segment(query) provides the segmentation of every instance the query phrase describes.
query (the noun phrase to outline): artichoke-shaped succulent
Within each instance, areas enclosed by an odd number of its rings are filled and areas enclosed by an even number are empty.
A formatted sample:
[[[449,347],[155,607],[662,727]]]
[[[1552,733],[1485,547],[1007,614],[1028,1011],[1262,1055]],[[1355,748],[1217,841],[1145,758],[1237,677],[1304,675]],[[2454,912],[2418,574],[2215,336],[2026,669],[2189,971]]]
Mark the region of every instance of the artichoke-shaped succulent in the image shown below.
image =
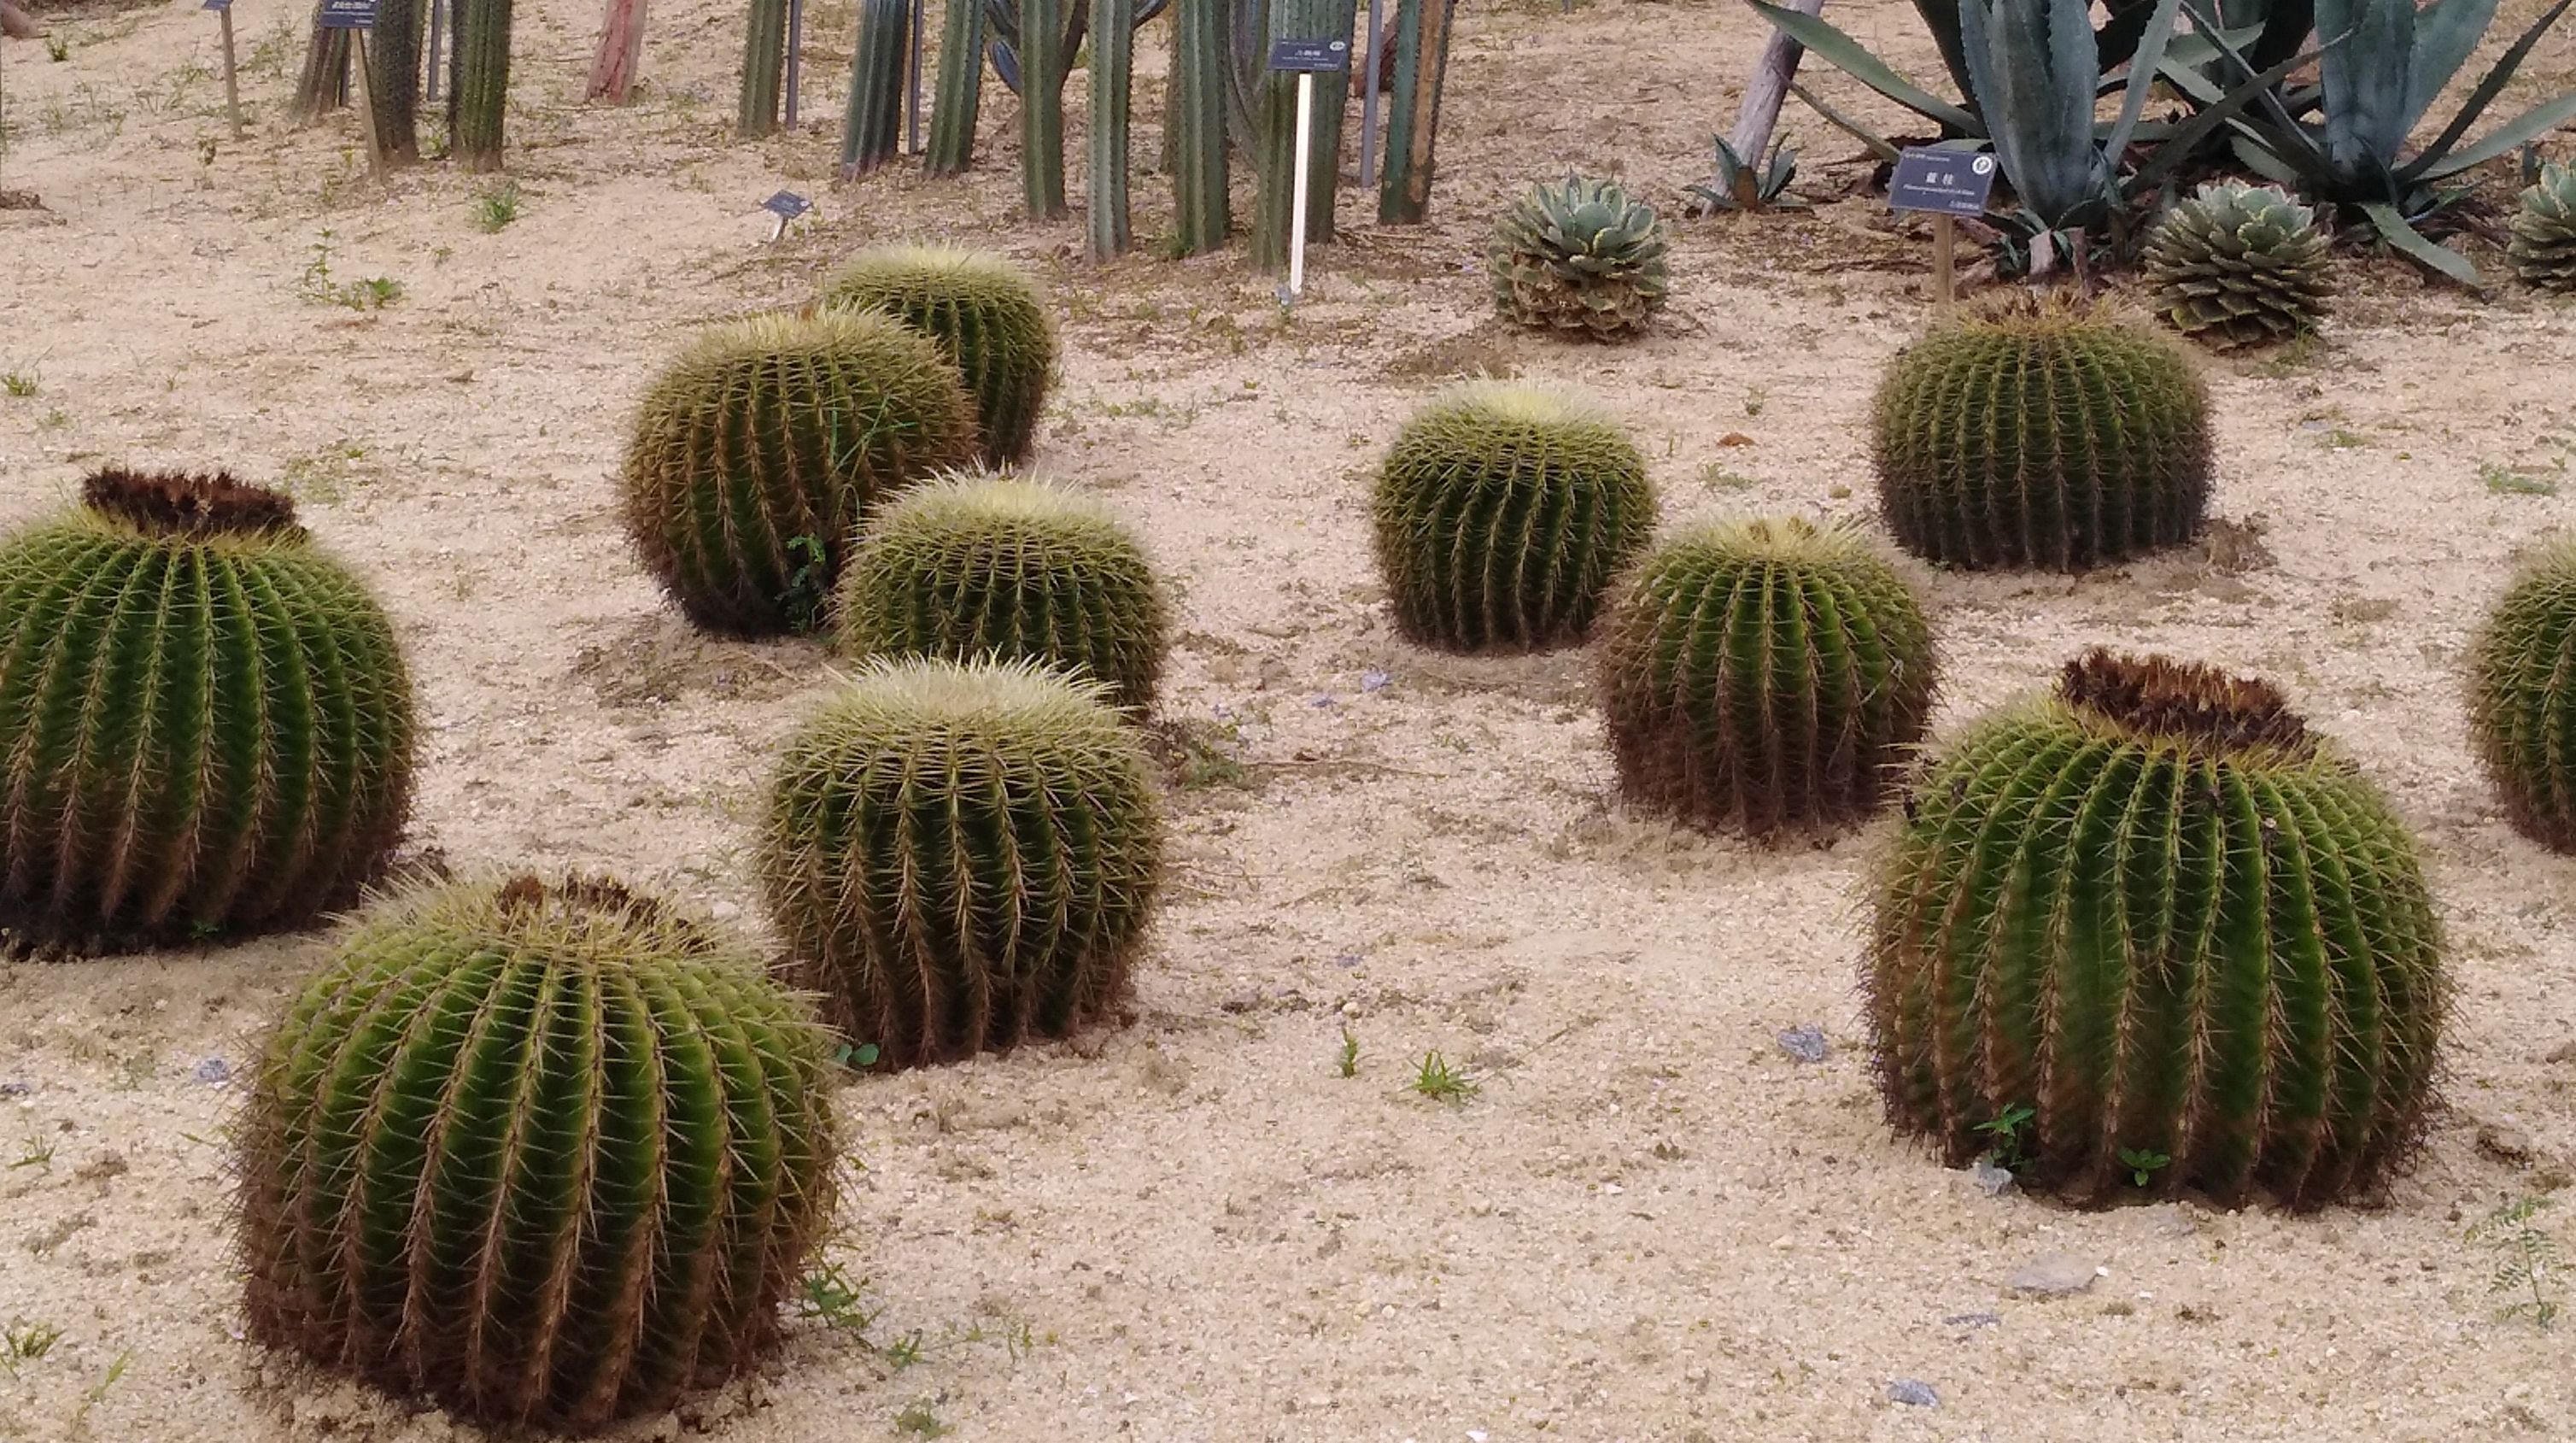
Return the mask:
[[[820,622],[851,533],[881,498],[915,481],[975,459],[977,438],[973,407],[954,367],[933,342],[891,316],[850,310],[808,317],[764,316],[720,326],[699,338],[654,381],[638,410],[624,468],[623,511],[628,533],[646,565],[695,621],[718,630],[749,634],[810,630]]]
[[[80,951],[301,924],[350,901],[380,870],[406,824],[416,728],[409,675],[387,615],[354,577],[311,543],[288,497],[223,476],[105,470],[86,479],[81,506],[0,542],[0,938]]]
[[[1026,662],[873,661],[792,738],[774,779],[758,865],[771,914],[789,949],[791,977],[823,996],[826,1015],[853,1043],[877,1045],[883,1065],[901,1067],[948,1061],[1069,1033],[1106,1016],[1125,995],[1160,875],[1161,823],[1141,744],[1100,683]]]
[[[1564,391],[1521,383],[1475,382],[1434,401],[1407,423],[1382,467],[1373,498],[1375,548],[1401,631],[1417,642],[1454,649],[1538,649],[1578,642],[1589,627],[1612,577],[1646,544],[1655,526],[1656,502],[1641,453],[1618,425],[1592,404]]]
[[[2508,256],[2518,276],[2529,285],[2549,291],[2576,291],[2576,167],[2553,162],[2544,166],[2538,182],[2523,192],[2508,243]]]
[[[1942,323],[1893,359],[1875,395],[1873,422],[1874,459],[1884,517],[1900,545],[1924,559],[1966,567],[2080,570],[2190,541],[2203,524],[2209,489],[2211,448],[2207,393],[2187,355],[2169,339],[2082,303],[2017,294]]]
[[[932,338],[956,365],[978,412],[983,460],[996,467],[1026,459],[1054,372],[1058,342],[1038,287],[1028,275],[998,256],[950,246],[890,246],[862,252],[829,280],[823,294],[824,306],[883,310]]]
[[[2313,329],[2330,296],[2329,238],[2317,225],[2312,208],[2298,204],[2277,187],[2213,181],[2171,209],[2156,225],[2145,252],[2145,275],[2161,315],[2178,330],[2222,349],[2286,340]]]
[[[610,881],[442,882],[384,900],[354,918],[329,965],[299,994],[260,1052],[239,1133],[240,1239],[250,1336],[399,1392],[424,1394],[476,1423],[579,1432],[668,1407],[682,1391],[740,1373],[776,1335],[776,1310],[831,1215],[837,1154],[830,1109],[831,1039],[807,1007],[778,988],[746,946]]]
[[[1110,686],[1115,702],[1135,712],[1149,707],[1168,645],[1169,611],[1161,584],[1133,535],[1106,506],[1078,491],[1049,483],[964,471],[917,486],[896,500],[865,527],[844,570],[839,591],[838,640],[853,655],[1027,659],[1085,672]]]
[[[1943,750],[1920,775],[1878,874],[1864,992],[1882,1093],[1895,1127],[1933,1141],[1955,1167],[1989,1153],[2028,1185],[2089,1200],[2194,1189],[2229,1204],[2257,1190],[2298,1209],[2363,1194],[2416,1146],[2432,1096],[2448,992],[2432,908],[2412,840],[2372,785],[2268,684],[2191,664],[2094,652],[2068,665],[2054,694],[1987,718]]]
[[[1497,309],[1506,320],[1525,327],[1581,333],[1600,340],[1617,340],[1642,332],[1667,296],[1667,239],[1653,207],[1632,201],[1618,182],[1570,175],[1562,184],[1537,184],[1511,207],[1499,224],[1488,255]]]
[[[2486,621],[2472,651],[2467,690],[2471,741],[2515,828],[2553,850],[2576,853],[2576,542],[2560,540],[2544,549],[2509,586]]]
[[[1855,530],[1791,517],[1707,525],[1661,543],[1623,580],[1601,624],[1600,670],[1606,720],[1622,792],[1635,803],[1705,827],[1736,825],[1760,836],[1793,827],[1830,827],[1866,816],[1880,806],[1925,725],[1936,687],[1936,667],[1929,626],[1910,588]]]

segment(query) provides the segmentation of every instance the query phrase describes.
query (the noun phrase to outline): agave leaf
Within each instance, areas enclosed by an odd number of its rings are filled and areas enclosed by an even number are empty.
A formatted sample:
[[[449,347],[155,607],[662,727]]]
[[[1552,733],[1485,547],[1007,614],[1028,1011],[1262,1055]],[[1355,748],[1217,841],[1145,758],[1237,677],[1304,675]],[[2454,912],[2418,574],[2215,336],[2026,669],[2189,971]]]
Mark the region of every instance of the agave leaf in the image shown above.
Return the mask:
[[[2502,153],[2499,149],[2455,165],[2445,159],[2510,80],[2511,76],[2544,34],[2570,7],[2570,0],[2562,0],[2536,20],[2496,62],[2440,135],[2399,173],[2411,180],[2435,179]],[[2515,132],[2528,123],[2533,115],[2549,110],[2553,103],[2545,103],[2499,133]],[[2522,139],[2533,139],[2559,122],[2551,119]],[[2508,149],[2523,142],[2519,138],[2503,148]]]
[[[1934,41],[1949,74],[1972,112],[1980,109],[1961,45],[1962,32],[1958,0],[1914,0],[1915,7]]]
[[[2305,171],[2285,160],[2268,148],[2260,134],[2239,134],[2232,142],[2233,152],[2240,163],[2263,179],[2287,187],[2303,186],[2318,178],[2319,172]]]
[[[2060,225],[2104,197],[2110,173],[2094,136],[2093,94],[2099,59],[2084,0],[1964,0],[1961,10],[1963,46],[2001,166],[2026,205],[2053,225]]]
[[[2576,91],[2530,110],[2475,145],[2434,161],[2430,152],[2400,173],[2410,182],[2428,182],[2447,178],[2513,151],[2576,118]]]
[[[2115,167],[2138,124],[2153,88],[2151,77],[2161,68],[2163,57],[2178,20],[2180,0],[2159,0],[2140,37],[2128,65],[2130,75],[2150,78],[2147,83],[2130,84],[2117,124],[2103,149]]]
[[[2413,0],[2319,0],[2318,29],[2347,37],[2343,43],[2329,48],[2323,59],[2321,75],[2325,114],[2325,151],[2337,174],[2352,183],[2392,168],[2410,127],[2408,76],[2414,53],[2416,16]],[[2492,4],[2494,0],[2445,0],[2446,4]]]
[[[1819,116],[1862,143],[1878,159],[1892,166],[1899,161],[1899,152],[1892,142],[1852,120],[1807,90],[1802,84],[1792,81],[1789,90]]]
[[[2436,0],[2412,16],[2415,35],[2406,78],[2404,131],[2411,131],[2421,120],[2491,27],[2497,8],[2497,0]]]
[[[2247,78],[2215,104],[2203,108],[2181,125],[2139,165],[2127,184],[2132,191],[2149,188],[2195,152],[2206,139],[2224,125],[2235,125],[2239,131],[2256,137],[2255,144],[2269,149],[2266,139],[2270,133],[2246,125],[2237,118],[2252,104],[2264,103],[2279,111],[2273,88],[2288,72],[2317,60],[2327,47],[2289,57]],[[2320,167],[2325,161],[2303,129],[2283,113],[2276,117],[2300,143],[2306,144]],[[2240,69],[2248,68],[2231,47],[2224,50]],[[2281,158],[2284,166],[2295,164],[2288,157]],[[2281,179],[2266,170],[2266,178]],[[2240,156],[2247,147],[2240,142]]]
[[[1855,39],[1826,21],[1759,0],[1749,0],[1753,8],[1789,37],[1884,96],[1961,134],[1984,135],[1986,130],[1974,114],[1929,93],[1876,58]]]
[[[2427,239],[2410,224],[2395,206],[2382,202],[2369,202],[2360,207],[2381,237],[2410,258],[2464,285],[2482,288],[2483,281],[2471,263],[2464,257]]]

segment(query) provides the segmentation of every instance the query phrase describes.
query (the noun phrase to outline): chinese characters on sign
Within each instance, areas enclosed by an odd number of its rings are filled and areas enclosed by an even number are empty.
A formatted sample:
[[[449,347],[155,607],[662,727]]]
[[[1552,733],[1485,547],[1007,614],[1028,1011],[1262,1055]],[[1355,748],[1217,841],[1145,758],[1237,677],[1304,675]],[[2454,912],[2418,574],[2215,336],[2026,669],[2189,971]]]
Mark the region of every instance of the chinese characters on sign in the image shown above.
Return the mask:
[[[1888,184],[1891,209],[1973,217],[1982,214],[1994,181],[1996,164],[1994,156],[1934,147],[1915,147],[1902,152]]]

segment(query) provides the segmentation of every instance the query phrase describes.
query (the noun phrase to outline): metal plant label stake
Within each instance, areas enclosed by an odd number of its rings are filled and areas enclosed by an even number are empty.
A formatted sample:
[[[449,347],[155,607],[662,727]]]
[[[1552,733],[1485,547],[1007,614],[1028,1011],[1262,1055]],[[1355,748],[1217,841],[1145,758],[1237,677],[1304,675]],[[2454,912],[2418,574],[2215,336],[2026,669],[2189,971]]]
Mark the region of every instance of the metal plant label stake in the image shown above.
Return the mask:
[[[1274,72],[1296,72],[1298,79],[1288,280],[1278,295],[1283,305],[1302,296],[1316,74],[1345,71],[1349,63],[1349,41],[1283,38],[1273,41],[1267,67]]]

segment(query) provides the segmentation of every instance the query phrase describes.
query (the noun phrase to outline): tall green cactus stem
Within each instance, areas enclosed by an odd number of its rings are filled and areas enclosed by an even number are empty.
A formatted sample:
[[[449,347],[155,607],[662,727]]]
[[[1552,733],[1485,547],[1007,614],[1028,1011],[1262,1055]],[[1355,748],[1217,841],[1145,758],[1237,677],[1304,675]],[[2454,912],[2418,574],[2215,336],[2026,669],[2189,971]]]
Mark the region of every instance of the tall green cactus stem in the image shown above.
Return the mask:
[[[1617,425],[1590,405],[1561,392],[1528,384],[1469,383],[1428,406],[1407,423],[1383,465],[1373,499],[1375,550],[1401,632],[1420,643],[1458,650],[1546,648],[1580,641],[1613,577],[1648,543],[1657,507],[1641,453]]]
[[[1135,0],[1098,0],[1089,66],[1090,94],[1087,240],[1090,257],[1098,261],[1126,253],[1131,241],[1128,181]]]
[[[1068,214],[1065,183],[1062,96],[1069,58],[1062,45],[1065,0],[1019,0],[1022,38],[1021,128],[1024,201],[1031,220],[1052,220]]]
[[[1225,26],[1226,0],[1175,0],[1173,31],[1173,67],[1166,164],[1172,176],[1175,205],[1175,250],[1183,256],[1213,251],[1225,245],[1231,224],[1225,111],[1229,60]]]
[[[398,165],[419,160],[418,109],[422,63],[421,43],[429,6],[421,0],[377,0],[376,25],[368,34],[369,88],[378,140],[387,161]]]
[[[1106,687],[1024,662],[871,662],[791,740],[774,780],[758,864],[771,916],[789,948],[791,977],[824,996],[826,1014],[849,1038],[877,1043],[884,1065],[901,1067],[948,1061],[1069,1032],[1103,1018],[1125,996],[1160,874],[1161,827],[1141,745],[1108,704]]]
[[[1260,177],[1252,229],[1251,256],[1256,267],[1269,271],[1285,271],[1291,242],[1298,83],[1296,74],[1264,70],[1258,93],[1257,166]],[[1306,238],[1311,245],[1334,239],[1342,118],[1350,88],[1342,76],[1317,77],[1309,157]],[[1353,0],[1269,0],[1270,38],[1348,38],[1353,32]]]
[[[1456,0],[1397,0],[1394,80],[1389,96],[1378,214],[1382,224],[1424,224],[1434,175],[1434,153],[1442,90]]]
[[[738,134],[746,138],[761,138],[774,133],[780,124],[787,39],[788,0],[748,0],[747,28],[737,125]]]
[[[910,21],[910,0],[860,0],[851,92],[846,105],[840,162],[844,178],[861,176],[898,157],[902,141],[901,127]]]
[[[1930,628],[1910,588],[1854,529],[1787,518],[1705,526],[1660,545],[1623,582],[1601,621],[1600,676],[1608,731],[1622,791],[1634,802],[1705,828],[1735,825],[1760,837],[1793,828],[1829,829],[1863,818],[1882,806],[1899,769],[1923,734],[1937,682]]]
[[[108,472],[87,479],[83,506],[0,544],[0,887],[0,934],[81,951],[301,924],[348,902],[377,875],[402,832],[410,800],[415,728],[411,684],[387,616],[344,569],[311,546],[286,497],[223,477]]]
[[[984,0],[947,0],[925,159],[926,173],[937,178],[965,173],[972,164],[984,66]]]
[[[1168,645],[1171,614],[1160,583],[1134,535],[1105,506],[1084,494],[1054,485],[970,471],[915,486],[874,518],[858,538],[840,581],[837,610],[839,647],[857,656],[1022,659],[1082,673],[1110,686],[1112,701],[1136,715],[1150,706]]]
[[[745,1370],[777,1336],[776,1312],[833,1209],[835,1157],[829,1035],[742,944],[607,881],[444,883],[379,902],[357,918],[263,1046],[239,1131],[240,1254],[248,1276],[246,1320],[252,1338],[399,1392],[425,1394],[473,1422],[578,1433],[670,1407],[686,1388],[722,1382]]]
[[[2467,690],[2471,743],[2516,829],[2555,851],[2576,853],[2576,542],[2562,541],[2547,546],[2508,587],[2482,628],[2471,655]]]
[[[1027,458],[1055,371],[1058,342],[1035,281],[997,256],[953,247],[889,246],[861,253],[827,282],[822,298],[825,307],[883,311],[931,338],[956,365],[975,405],[985,462],[999,467]]]
[[[512,0],[454,0],[455,30],[450,101],[450,154],[468,172],[486,172],[502,168],[504,141],[504,124],[512,29]]]
[[[640,404],[626,456],[622,499],[625,524],[642,561],[694,620],[712,628],[749,635],[814,628],[852,532],[880,497],[938,471],[969,462],[975,454],[974,412],[954,369],[935,344],[890,316],[841,311],[808,318],[763,316],[711,329],[663,371]]]
[[[2027,567],[2080,570],[2186,542],[2201,530],[2210,486],[2211,446],[2207,395],[2187,356],[2170,339],[2084,306],[2022,296],[1939,325],[1892,361],[1876,393],[1873,421],[1875,461],[1884,518],[1903,547],[1930,560],[1974,568]]]
[[[2333,746],[2308,731],[2274,687],[2195,665],[2093,652],[2069,665],[2054,695],[1986,719],[1928,765],[1878,871],[1865,992],[1881,1090],[1894,1126],[1930,1139],[1958,1166],[1995,1144],[1989,1124],[2010,1116],[2022,1183],[2096,1201],[2133,1190],[2141,1156],[2158,1158],[2145,1187],[2169,1195],[2191,1188],[2229,1205],[2258,1190],[2297,1210],[2362,1195],[2412,1152],[2431,1101],[2447,993],[2435,923],[2413,842],[2377,792]]]

